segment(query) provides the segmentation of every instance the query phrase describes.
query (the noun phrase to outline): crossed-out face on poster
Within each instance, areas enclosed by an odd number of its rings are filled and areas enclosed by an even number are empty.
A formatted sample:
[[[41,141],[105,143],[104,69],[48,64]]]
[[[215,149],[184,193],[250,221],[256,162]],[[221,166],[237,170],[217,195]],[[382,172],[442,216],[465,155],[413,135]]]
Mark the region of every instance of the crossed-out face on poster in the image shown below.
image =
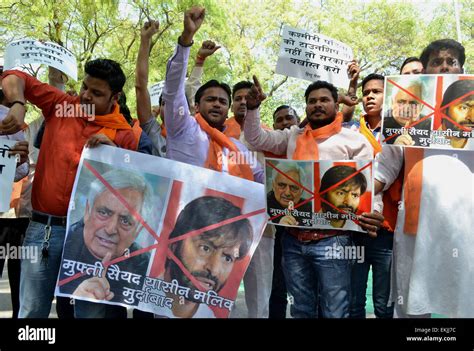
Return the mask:
[[[310,229],[324,229],[349,230],[365,232],[358,224],[357,216],[363,212],[372,212],[372,204],[373,185],[372,176],[372,160],[356,161],[336,161],[332,160],[320,161],[301,161],[274,159],[266,158],[266,177],[267,211],[269,217],[269,223],[286,226]]]
[[[263,185],[187,164],[101,145],[98,149],[84,149],[73,190],[68,216],[68,227],[56,291],[56,295],[109,304],[133,307],[165,317],[200,318],[226,318],[233,306],[241,280],[260,239],[266,222]]]
[[[383,118],[382,125],[383,143],[390,145],[396,145],[440,149],[474,150],[474,76],[470,75],[405,75],[401,76],[388,76],[385,80]]]

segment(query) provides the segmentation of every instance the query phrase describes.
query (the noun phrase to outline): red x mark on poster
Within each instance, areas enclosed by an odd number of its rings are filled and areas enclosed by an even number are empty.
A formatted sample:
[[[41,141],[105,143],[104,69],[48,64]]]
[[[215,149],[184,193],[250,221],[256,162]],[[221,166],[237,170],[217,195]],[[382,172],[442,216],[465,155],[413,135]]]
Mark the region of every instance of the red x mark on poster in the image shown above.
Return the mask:
[[[433,130],[438,130],[440,127],[443,119],[450,121],[454,125],[466,132],[470,132],[472,128],[462,126],[447,115],[445,111],[450,107],[457,104],[469,96],[474,94],[474,91],[467,93],[445,105],[441,106],[443,98],[443,89],[444,77],[441,75],[437,77],[436,84],[436,105],[434,107],[391,79],[387,79],[387,82],[398,88],[422,104],[429,108],[432,112],[420,119],[409,124],[406,129],[413,127],[426,120],[434,115],[434,119]],[[399,136],[398,134],[394,134],[386,137],[384,141],[386,143],[387,141]]]
[[[266,164],[283,176],[304,190],[312,196],[304,201],[300,202],[294,206],[295,209],[301,206],[314,199],[318,199],[328,205],[332,208],[341,213],[350,215],[349,213],[343,210],[338,208],[320,196],[331,190],[335,189],[339,186],[363,171],[367,168],[373,166],[371,161],[347,177],[338,182],[332,186],[323,191],[316,194],[291,177],[286,174],[273,164],[270,160],[266,160]],[[269,218],[269,222],[284,215],[284,213]],[[359,224],[359,221],[355,220],[353,221],[357,224]]]

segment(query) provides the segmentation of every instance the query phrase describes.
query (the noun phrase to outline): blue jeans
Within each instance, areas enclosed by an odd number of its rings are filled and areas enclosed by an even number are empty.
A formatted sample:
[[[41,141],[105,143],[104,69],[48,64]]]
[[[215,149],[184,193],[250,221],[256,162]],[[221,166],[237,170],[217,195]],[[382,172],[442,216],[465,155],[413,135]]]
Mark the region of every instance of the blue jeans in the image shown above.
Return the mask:
[[[372,268],[373,285],[372,291],[375,316],[378,318],[393,318],[394,305],[388,305],[390,290],[390,273],[393,243],[393,234],[382,228],[378,231],[378,235],[375,239],[364,235],[354,237],[354,243],[359,246],[363,246],[365,255],[363,262],[355,262],[352,271],[352,288],[351,307],[350,318],[366,318],[366,295],[368,276],[371,264]]]
[[[22,259],[21,266],[20,291],[20,305],[19,318],[48,318],[54,296],[54,292],[61,262],[62,253],[66,230],[66,227],[58,226],[51,226],[51,233],[47,260],[43,261],[41,255],[43,242],[45,235],[45,224],[30,221],[28,228],[25,235],[23,246],[30,247],[30,250],[37,250],[38,256],[38,260]]]
[[[352,260],[343,256],[338,257],[334,247],[343,248],[352,245],[351,237],[347,235],[341,235],[307,243],[301,242],[286,232],[282,239],[283,255],[282,263],[285,279],[291,302],[291,315],[295,318],[318,318],[318,303],[320,312],[322,318],[349,318],[350,294],[350,284]]]

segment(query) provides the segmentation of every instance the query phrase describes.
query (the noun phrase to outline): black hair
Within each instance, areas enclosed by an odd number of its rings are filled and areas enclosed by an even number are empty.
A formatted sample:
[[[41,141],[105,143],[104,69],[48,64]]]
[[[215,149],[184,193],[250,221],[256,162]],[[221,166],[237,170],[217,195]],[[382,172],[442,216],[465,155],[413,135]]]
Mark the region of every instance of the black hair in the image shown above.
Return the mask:
[[[170,239],[178,237],[191,231],[206,227],[241,215],[241,209],[230,202],[230,201],[220,197],[210,196],[204,196],[193,200],[187,204],[178,216],[175,226],[169,237]],[[253,236],[251,226],[248,219],[242,219],[205,232],[199,235],[209,238],[217,237],[225,235],[231,237],[233,242],[240,242],[239,253],[238,260],[247,255],[253,240]],[[175,243],[178,245],[174,251],[178,253],[182,240]]]
[[[273,120],[275,120],[275,117],[277,113],[281,110],[286,109],[288,109],[294,112],[296,118],[298,121],[298,116],[295,109],[288,105],[282,105],[278,107],[277,107],[273,114]]]
[[[321,192],[331,187],[342,180],[357,172],[357,171],[354,167],[343,165],[339,165],[333,167],[326,171],[321,180],[320,192]],[[354,176],[338,186],[339,188],[344,186],[353,185],[360,186],[362,195],[367,189],[367,181],[365,176],[360,172]],[[327,193],[322,196],[324,197]]]
[[[252,87],[253,83],[249,81],[240,81],[233,86],[232,91],[232,100],[235,96],[235,94],[238,90],[245,89],[249,89]]]
[[[449,86],[444,93],[442,102],[442,106],[445,106],[456,99],[470,92],[474,91],[474,80],[469,79],[460,80],[456,81]],[[474,99],[474,94],[470,97]],[[448,110],[444,113],[448,114]]]
[[[336,87],[332,84],[328,82],[319,80],[313,83],[308,86],[305,92],[305,99],[306,103],[310,94],[313,90],[316,90],[324,88],[329,90],[335,102],[337,103],[338,99],[338,92]]]
[[[229,98],[229,108],[231,104],[231,90],[229,86],[227,84],[218,82],[217,80],[210,80],[200,87],[197,91],[195,95],[195,102],[196,104],[200,103],[200,100],[206,90],[210,88],[217,87],[222,88],[227,94]]]
[[[371,73],[363,79],[361,87],[363,91],[365,85],[368,81],[375,80],[379,80],[384,81],[384,76],[376,73]]]
[[[127,102],[125,93],[122,91],[119,97],[118,102],[120,110],[119,111],[125,118],[130,125],[131,126],[133,126],[133,119],[131,115],[131,113],[127,105]]]
[[[458,42],[452,39],[441,39],[432,42],[424,49],[420,57],[420,61],[425,69],[429,66],[428,65],[429,58],[432,53],[436,53],[442,50],[450,50],[454,51],[460,64],[461,68],[463,67],[465,60],[465,48]]]
[[[126,79],[125,75],[122,70],[119,63],[109,59],[95,59],[86,63],[85,68],[85,73],[92,77],[104,80],[107,82],[113,94],[121,92],[125,83]]]
[[[405,59],[400,68],[400,74],[402,74],[402,71],[404,67],[408,64],[412,62],[418,62],[422,63],[420,59],[417,57],[412,56]]]

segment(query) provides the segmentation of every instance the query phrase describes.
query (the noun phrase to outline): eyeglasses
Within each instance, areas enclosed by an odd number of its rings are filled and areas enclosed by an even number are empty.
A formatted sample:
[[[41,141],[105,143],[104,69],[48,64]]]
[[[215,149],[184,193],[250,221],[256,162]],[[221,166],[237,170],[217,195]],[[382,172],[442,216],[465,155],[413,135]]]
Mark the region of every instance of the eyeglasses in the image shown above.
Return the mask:
[[[278,183],[277,184],[277,188],[280,190],[286,190],[287,187],[289,187],[290,191],[291,192],[295,193],[301,190],[301,188],[295,185],[291,185],[284,183],[280,182]]]

